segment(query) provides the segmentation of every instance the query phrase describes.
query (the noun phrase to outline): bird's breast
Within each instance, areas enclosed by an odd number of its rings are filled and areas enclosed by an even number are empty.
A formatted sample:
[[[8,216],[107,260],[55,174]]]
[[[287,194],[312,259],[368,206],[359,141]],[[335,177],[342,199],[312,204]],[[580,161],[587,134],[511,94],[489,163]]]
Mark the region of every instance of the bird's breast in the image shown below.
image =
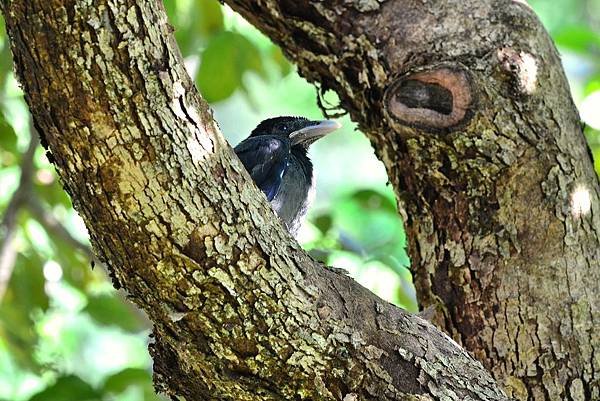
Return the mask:
[[[288,166],[283,176],[279,190],[271,202],[273,208],[285,223],[288,229],[292,234],[296,234],[302,223],[310,205],[314,199],[315,194],[314,175],[312,171],[306,172],[296,158],[292,156]]]

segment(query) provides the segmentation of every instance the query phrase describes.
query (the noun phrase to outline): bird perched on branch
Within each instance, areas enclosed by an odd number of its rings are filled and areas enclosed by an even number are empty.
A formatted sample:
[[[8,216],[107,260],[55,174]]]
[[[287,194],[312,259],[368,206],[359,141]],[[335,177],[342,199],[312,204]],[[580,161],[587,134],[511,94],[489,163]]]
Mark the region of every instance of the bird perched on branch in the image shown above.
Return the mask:
[[[257,185],[265,194],[271,205],[292,235],[296,234],[314,197],[314,183],[313,167],[307,153],[310,145],[327,134],[341,127],[340,123],[330,120],[314,121],[301,117],[277,117],[262,121],[252,132],[249,137],[237,145],[234,150]]]

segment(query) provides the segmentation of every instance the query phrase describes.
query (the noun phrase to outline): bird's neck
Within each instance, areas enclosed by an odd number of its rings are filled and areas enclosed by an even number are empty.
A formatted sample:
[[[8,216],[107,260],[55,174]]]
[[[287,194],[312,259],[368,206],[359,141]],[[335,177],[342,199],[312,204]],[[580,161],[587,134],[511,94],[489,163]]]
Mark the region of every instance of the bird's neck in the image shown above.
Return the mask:
[[[299,162],[304,173],[306,177],[310,179],[312,177],[313,169],[312,163],[308,156],[308,149],[303,146],[294,146],[291,150],[292,154]]]

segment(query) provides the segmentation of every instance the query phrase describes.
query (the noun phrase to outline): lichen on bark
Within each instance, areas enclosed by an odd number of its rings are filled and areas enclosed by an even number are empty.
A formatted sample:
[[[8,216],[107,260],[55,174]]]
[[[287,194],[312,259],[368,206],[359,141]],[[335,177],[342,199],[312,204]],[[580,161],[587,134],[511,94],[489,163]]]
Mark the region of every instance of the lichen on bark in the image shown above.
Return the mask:
[[[600,266],[598,184],[557,52],[533,11],[524,2],[494,1],[439,2],[387,1],[373,14],[344,8],[337,2],[312,4],[312,12],[296,12],[283,0],[265,1],[265,7],[283,12],[262,13],[244,0],[231,0],[227,2],[281,45],[305,77],[337,92],[344,107],[365,132],[387,168],[407,229],[418,297],[423,306],[434,305],[439,312],[434,321],[486,365],[517,399],[567,399],[573,383],[576,396],[588,400],[599,398],[598,361],[593,350],[600,345],[600,337],[592,328],[599,318]],[[466,71],[476,101],[470,106],[468,123],[439,129],[447,115],[424,109],[423,104],[389,108],[385,96],[398,82],[443,63]],[[291,19],[296,27],[319,26],[298,34],[284,24]],[[337,55],[335,63],[319,62],[322,53]],[[452,87],[439,79],[434,82],[452,93]]]
[[[385,303],[347,277],[330,271],[309,258],[286,232],[217,129],[207,104],[200,98],[185,70],[160,2],[137,0],[15,0],[2,3],[16,66],[31,112],[65,186],[88,228],[95,251],[110,268],[116,285],[126,287],[132,299],[149,313],[155,324],[153,352],[156,384],[162,391],[190,399],[258,400],[306,399],[367,400],[441,399],[508,400],[492,377],[451,339],[425,321]],[[388,0],[363,13],[354,6],[373,2],[314,2],[300,8],[295,2],[230,0],[230,4],[279,43],[307,78],[339,93],[342,104],[370,138],[379,157],[385,162],[411,239],[410,249],[420,301],[438,306],[437,324],[487,366],[513,397],[521,399],[598,399],[598,334],[592,329],[598,320],[599,248],[598,187],[555,49],[531,11],[515,2],[428,2]],[[385,107],[385,92],[397,79],[439,64],[461,66],[477,99],[465,124],[450,125],[441,132],[398,122]],[[572,192],[585,187],[593,208],[589,213],[572,214]],[[444,80],[436,82],[454,95],[459,93]],[[535,85],[531,88],[532,59],[536,66]]]

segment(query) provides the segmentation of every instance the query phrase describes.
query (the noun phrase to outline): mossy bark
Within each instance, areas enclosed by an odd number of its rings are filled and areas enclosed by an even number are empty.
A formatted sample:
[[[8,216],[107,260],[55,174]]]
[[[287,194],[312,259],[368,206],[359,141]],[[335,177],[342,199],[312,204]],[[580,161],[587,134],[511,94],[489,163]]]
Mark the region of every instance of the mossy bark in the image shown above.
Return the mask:
[[[524,1],[423,1],[409,0],[312,2],[301,6],[292,0],[226,1],[279,44],[307,79],[339,93],[341,104],[369,137],[394,186],[410,240],[410,253],[419,301],[423,307],[433,305],[437,308],[436,324],[483,362],[514,398],[522,400],[600,400],[600,330],[600,217],[598,181],[557,52],[537,17]]]
[[[37,127],[76,209],[86,222],[96,253],[110,267],[115,285],[124,287],[155,323],[153,350],[156,385],[167,393],[191,399],[248,400],[321,399],[351,400],[508,399],[481,365],[433,326],[380,300],[347,277],[328,270],[311,260],[286,232],[217,129],[209,109],[187,75],[160,2],[138,0],[4,0],[2,6],[18,73]],[[342,103],[369,136],[387,168],[411,237],[411,254],[421,302],[441,306],[436,322],[489,367],[516,399],[598,399],[598,335],[592,328],[598,320],[599,236],[598,186],[554,47],[530,10],[515,2],[474,2],[350,1],[314,2],[300,6],[294,1],[231,1],[232,5],[281,44],[305,76],[339,92]],[[571,201],[574,189],[588,195],[592,210],[573,209]]]

